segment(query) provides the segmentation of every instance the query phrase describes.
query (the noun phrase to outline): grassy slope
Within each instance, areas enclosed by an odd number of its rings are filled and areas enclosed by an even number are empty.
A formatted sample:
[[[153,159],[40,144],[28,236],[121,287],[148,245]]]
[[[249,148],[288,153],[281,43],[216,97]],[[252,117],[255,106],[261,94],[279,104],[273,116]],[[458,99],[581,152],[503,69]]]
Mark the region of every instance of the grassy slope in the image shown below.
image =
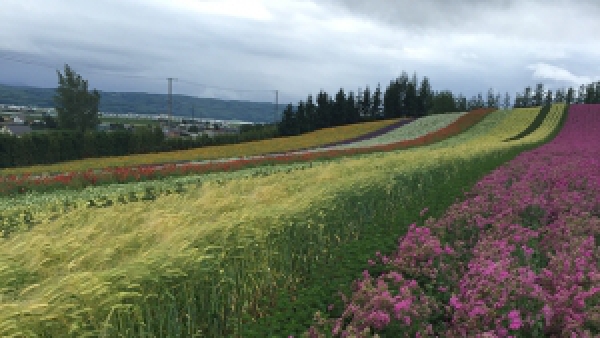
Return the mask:
[[[376,276],[381,272],[380,267],[371,268],[367,263],[368,258],[375,260],[375,251],[380,251],[383,255],[397,248],[397,236],[377,230],[385,226],[392,219],[400,229],[392,228],[400,234],[406,230],[408,224],[415,222],[422,225],[424,219],[418,214],[426,206],[429,210],[426,217],[439,218],[447,207],[462,196],[462,191],[469,188],[491,170],[515,157],[521,152],[535,147],[551,140],[558,133],[566,117],[563,107],[556,105],[541,127],[528,137],[510,145],[501,142],[505,137],[523,128],[538,115],[539,109],[517,109],[512,112],[497,112],[488,117],[479,125],[463,134],[439,143],[445,143],[446,149],[437,144],[419,149],[423,158],[436,157],[441,162],[456,160],[455,165],[440,171],[433,170],[432,175],[428,175],[428,164],[421,166],[423,173],[414,173],[410,176],[404,176],[405,180],[387,186],[386,190],[394,192],[394,188],[401,189],[395,193],[392,209],[384,210],[396,215],[386,218],[383,210],[374,207],[371,214],[373,218],[367,217],[366,227],[373,231],[363,233],[363,238],[355,243],[348,243],[331,250],[330,254],[341,259],[351,253],[355,256],[362,255],[358,261],[336,261],[334,271],[324,263],[311,268],[316,272],[294,289],[280,290],[274,298],[282,300],[260,320],[246,327],[243,337],[276,336],[298,335],[308,329],[308,324],[303,326],[299,323],[313,323],[313,314],[317,311],[324,313],[328,304],[335,304],[335,309],[331,316],[340,317],[343,304],[336,293],[341,290],[346,295],[351,294],[351,282],[338,284],[339,275],[354,275],[350,281],[360,277],[364,269],[369,270],[371,276]],[[346,200],[335,205],[337,209],[346,210],[351,213],[344,219],[349,220],[364,217],[353,212],[369,195],[358,193]],[[396,196],[402,195],[402,191],[410,192],[411,197],[398,201]],[[404,155],[408,156],[408,150],[397,156],[398,163],[403,163]],[[352,195],[352,190],[348,190],[348,196]],[[430,148],[429,156],[425,148]],[[464,143],[458,140],[471,140]],[[466,163],[458,158],[467,159]],[[381,195],[372,197],[381,199]]]
[[[71,161],[49,165],[38,165],[29,167],[0,169],[0,175],[5,175],[29,173],[59,172],[72,171],[83,171],[89,169],[97,169],[110,166],[128,166],[189,160],[203,160],[243,156],[259,155],[270,152],[282,152],[300,148],[307,148],[351,138],[374,131],[396,122],[401,119],[384,120],[331,128],[327,128],[301,135],[289,137],[255,141],[238,144],[215,146],[171,152],[166,152],[151,154],[147,154],[87,159]]]
[[[408,175],[411,171],[436,165],[445,150],[427,154],[422,148],[385,154],[363,155],[300,172],[282,173],[266,177],[231,182],[225,185],[209,184],[182,196],[169,196],[152,203],[118,207],[102,210],[92,209],[79,211],[2,243],[0,247],[0,256],[6,264],[0,278],[5,284],[5,291],[12,288],[20,292],[27,286],[33,286],[12,301],[5,300],[0,310],[1,325],[0,332],[6,334],[12,322],[9,318],[15,309],[36,311],[71,322],[66,316],[68,308],[90,307],[98,318],[104,319],[108,312],[101,304],[116,301],[116,289],[123,289],[126,282],[147,281],[158,275],[174,280],[186,280],[173,274],[175,270],[197,270],[197,260],[204,256],[196,248],[203,249],[218,237],[221,243],[226,243],[229,234],[239,236],[243,233],[249,238],[260,243],[271,230],[280,226],[289,216],[318,213],[319,208],[331,217],[327,210],[336,210],[336,195],[360,191],[376,185],[383,187],[391,174]],[[498,111],[481,122],[491,128],[503,120],[502,113]],[[478,125],[464,134],[481,132]],[[407,202],[407,206],[420,207],[421,203]],[[79,300],[69,300],[70,295],[78,295]],[[112,281],[114,284],[101,286],[103,281]],[[45,308],[44,303],[54,303]],[[20,323],[27,326],[36,324]],[[412,196],[420,197],[418,192]]]

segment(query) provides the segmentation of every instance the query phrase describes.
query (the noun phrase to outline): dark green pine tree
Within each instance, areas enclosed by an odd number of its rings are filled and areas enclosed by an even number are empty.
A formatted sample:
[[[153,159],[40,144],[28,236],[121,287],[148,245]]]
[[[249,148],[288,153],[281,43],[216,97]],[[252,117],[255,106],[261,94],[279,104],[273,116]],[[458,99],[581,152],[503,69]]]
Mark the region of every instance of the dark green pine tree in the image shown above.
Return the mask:
[[[468,100],[467,105],[467,110],[470,111],[478,108],[478,103],[477,96],[473,96]]]
[[[313,131],[316,130],[317,123],[318,121],[318,117],[315,102],[314,104],[312,95],[308,95],[306,102],[306,106],[305,108],[307,119],[308,119],[309,131]]]
[[[398,82],[391,81],[389,86],[385,90],[383,99],[384,103],[384,107],[383,111],[384,115],[384,118],[388,119],[393,118],[400,117],[401,111],[401,102],[400,87]]]
[[[404,111],[405,111],[407,116],[413,117],[417,117],[419,116],[418,112],[419,100],[417,93],[417,84],[413,75],[413,80],[407,83],[406,90],[402,106]]]
[[[577,103],[580,104],[584,103],[585,102],[586,94],[586,86],[582,84],[583,85],[580,85],[577,97]]]
[[[431,114],[440,114],[449,113],[457,111],[456,100],[453,95],[451,91],[446,90],[436,93],[433,100],[433,106],[431,110]]]
[[[595,87],[593,83],[587,85],[585,95],[584,103],[589,104],[595,103]]]
[[[407,73],[403,72],[401,76],[396,79],[396,85],[397,87],[396,92],[399,97],[399,113],[394,117],[405,117],[409,116],[409,112],[406,110],[405,101],[409,79]]]
[[[485,101],[484,101],[482,93],[481,92],[477,94],[476,105],[476,109],[485,107]]]
[[[317,129],[327,128],[332,126],[332,122],[331,109],[329,95],[325,91],[321,90],[317,96],[317,119],[318,117]]]
[[[514,108],[523,108],[526,106],[526,102],[524,96],[519,93],[516,93],[515,97]]]
[[[347,124],[347,116],[344,115],[344,110],[345,106],[346,98],[343,88],[340,88],[335,97],[335,101],[333,105],[334,117],[334,121],[333,126],[339,126]]]
[[[503,108],[506,110],[510,109],[511,105],[511,98],[509,93],[507,92],[505,92]]]
[[[570,104],[572,104],[574,101],[574,89],[571,87],[569,87],[567,91],[565,99],[565,103]]]
[[[467,111],[467,100],[462,93],[458,93],[460,94],[456,97],[456,101],[455,106],[458,112],[463,112]]]
[[[489,88],[487,94],[486,108],[492,108],[496,107],[496,102],[494,92],[492,88]]]
[[[526,107],[530,107],[532,106],[531,87],[530,88],[529,86],[525,88],[525,91],[522,99],[523,101],[523,103],[522,108]]]
[[[373,112],[371,98],[372,100],[370,89],[368,85],[367,85],[363,92],[362,96],[361,105],[360,109],[362,113],[367,119],[371,120],[373,119],[372,112]]]
[[[361,118],[359,108],[356,101],[353,91],[349,92],[346,100],[345,109],[344,115],[348,118],[348,123],[352,124],[357,123],[361,121]]]
[[[294,135],[295,129],[295,120],[294,116],[293,107],[291,103],[289,103],[284,110],[282,115],[282,120],[279,124],[279,131],[280,135],[285,136],[290,136]]]
[[[421,82],[419,89],[418,98],[418,116],[424,116],[432,109],[433,105],[433,94],[431,86],[428,77],[424,77]]]
[[[554,102],[557,103],[564,103],[565,101],[565,94],[564,89],[557,89],[556,92],[556,94],[554,98]]]
[[[380,83],[378,83],[374,93],[373,92],[372,105],[372,111],[370,112],[370,116],[373,116],[374,119],[378,119],[382,117],[383,117],[383,112],[381,111],[382,99],[382,95]]]
[[[533,102],[533,106],[542,106],[544,97],[543,98],[544,92],[544,86],[542,83],[538,83],[536,86]]]
[[[552,90],[548,89],[548,91],[546,93],[546,98],[544,100],[544,105],[547,105],[552,104]]]
[[[303,134],[309,131],[310,130],[309,126],[308,119],[305,109],[305,105],[303,101],[299,101],[295,116],[296,118],[296,126],[298,133],[299,134]]]

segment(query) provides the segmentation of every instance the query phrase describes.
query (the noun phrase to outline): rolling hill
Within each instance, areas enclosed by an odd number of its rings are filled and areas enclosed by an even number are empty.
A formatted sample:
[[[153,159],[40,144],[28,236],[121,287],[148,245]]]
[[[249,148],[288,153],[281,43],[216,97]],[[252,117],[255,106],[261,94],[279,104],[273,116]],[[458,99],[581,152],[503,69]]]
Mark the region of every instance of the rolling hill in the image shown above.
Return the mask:
[[[275,104],[267,102],[232,101],[208,98],[202,98],[173,94],[173,116],[191,116],[224,120],[237,120],[257,123],[264,122],[272,122],[275,114]],[[120,113],[132,113],[153,115],[167,113],[168,94],[155,94],[132,92],[106,92],[100,91],[101,96],[99,110],[103,112]],[[10,104],[27,106],[54,107],[53,97],[55,93],[55,88],[41,88],[0,84],[0,104]],[[285,106],[281,103],[278,108],[279,117]]]

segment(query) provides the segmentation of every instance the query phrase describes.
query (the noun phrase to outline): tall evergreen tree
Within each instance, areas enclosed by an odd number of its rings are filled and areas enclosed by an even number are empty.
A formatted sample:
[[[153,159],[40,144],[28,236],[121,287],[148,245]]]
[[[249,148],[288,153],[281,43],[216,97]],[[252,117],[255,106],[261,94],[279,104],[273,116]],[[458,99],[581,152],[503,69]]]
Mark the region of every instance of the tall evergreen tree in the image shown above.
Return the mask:
[[[581,104],[585,102],[586,92],[586,86],[582,84],[580,86],[577,98],[577,103]]]
[[[423,116],[427,114],[429,110],[431,110],[433,106],[433,94],[432,90],[431,85],[428,78],[424,77],[421,82],[419,89],[418,99],[418,110],[419,116]]]
[[[367,119],[371,119],[373,118],[372,113],[373,112],[372,107],[372,100],[370,89],[368,85],[367,85],[364,91],[362,96],[362,100],[360,110],[362,115],[366,117]]]
[[[345,109],[346,96],[342,87],[338,92],[335,97],[334,108],[333,107],[334,115],[334,121],[333,126],[339,126],[347,124],[347,116],[344,115],[345,112],[344,107]]]
[[[433,106],[431,110],[431,114],[436,114],[449,113],[458,111],[456,105],[456,101],[451,91],[446,90],[437,93],[434,97],[433,102]]]
[[[540,106],[543,104],[544,96],[544,86],[542,83],[538,83],[536,86],[535,94],[533,100],[533,105],[536,106]]]
[[[381,117],[382,117],[381,104],[382,106],[382,95],[380,83],[378,83],[374,93],[373,92],[372,105],[372,111],[370,115],[377,119]]]
[[[556,92],[556,94],[554,98],[554,102],[557,103],[564,103],[565,101],[565,94],[564,89],[557,89]]]
[[[571,104],[574,102],[574,98],[575,92],[573,88],[571,87],[569,87],[567,91],[566,98],[565,96],[565,101],[567,104]]]
[[[495,96],[494,92],[492,88],[489,88],[487,94],[486,107],[489,108],[493,108],[497,107],[496,94]]]
[[[59,128],[67,130],[77,130],[83,132],[87,130],[94,130],[99,123],[98,108],[100,97],[99,93],[95,88],[92,92],[88,92],[88,82],[65,64],[64,75],[57,71],[59,81],[59,85],[54,96],[55,106],[58,116],[58,120]]]
[[[456,99],[456,103],[455,106],[459,112],[465,112],[468,110],[467,107],[467,101],[466,97],[464,97],[462,93],[459,93],[459,94]]]
[[[525,90],[523,98],[523,103],[524,103],[523,107],[531,107],[532,105],[531,90],[531,86],[530,88],[529,86],[525,88]]]
[[[279,133],[283,136],[288,136],[295,135],[295,120],[292,103],[289,103],[284,110],[282,115],[282,120],[279,124]]]
[[[306,115],[305,105],[303,101],[299,101],[299,103],[296,112],[296,120],[295,118],[296,124],[296,128],[298,132],[298,134],[302,134],[308,132],[310,129],[308,118],[307,113]]]
[[[321,90],[317,96],[317,115],[318,119],[317,128],[318,129],[326,128],[332,126],[332,122],[331,109],[329,102],[329,95],[325,91]]]
[[[477,94],[476,108],[481,108],[485,107],[485,101],[484,101],[482,93],[481,92]]]
[[[552,90],[549,89],[547,92],[546,97],[545,95],[544,105],[552,104],[553,100],[553,95]]]
[[[508,92],[505,92],[504,101],[504,106],[503,104],[504,109],[510,109],[511,105],[511,98]]]
[[[593,83],[587,85],[585,95],[584,103],[589,104],[595,103],[595,87]]]
[[[515,101],[514,108],[522,108],[526,107],[526,101],[525,97],[521,93],[517,93],[515,97]]]
[[[478,101],[477,96],[472,96],[467,102],[467,110],[470,111],[475,109],[478,108]]]
[[[357,123],[361,121],[361,118],[359,108],[356,102],[355,96],[353,92],[352,91],[348,93],[345,105],[345,111],[344,113],[347,118],[348,123],[352,124]]]
[[[398,82],[391,81],[389,86],[386,89],[384,93],[384,118],[392,118],[399,117],[400,115],[401,96],[399,92],[399,86]]]
[[[418,108],[419,110],[419,98],[417,92],[417,83],[414,82],[415,78],[413,76],[413,81],[408,82],[407,85],[402,107],[406,115],[412,117],[418,117],[419,115]]]
[[[407,110],[405,101],[406,99],[409,80],[408,76],[406,72],[402,72],[402,75],[396,79],[396,87],[394,92],[398,95],[399,99],[399,105],[398,107],[399,111],[395,117],[406,116],[410,116],[408,110]],[[415,95],[416,97],[416,92]]]
[[[318,119],[316,107],[315,102],[314,104],[312,95],[308,95],[306,102],[306,109],[305,107],[306,114],[310,128],[310,131],[316,130],[316,127],[318,123]]]
[[[501,103],[501,95],[499,91],[497,94],[496,92],[495,99],[495,104],[494,108],[499,109],[500,109]]]

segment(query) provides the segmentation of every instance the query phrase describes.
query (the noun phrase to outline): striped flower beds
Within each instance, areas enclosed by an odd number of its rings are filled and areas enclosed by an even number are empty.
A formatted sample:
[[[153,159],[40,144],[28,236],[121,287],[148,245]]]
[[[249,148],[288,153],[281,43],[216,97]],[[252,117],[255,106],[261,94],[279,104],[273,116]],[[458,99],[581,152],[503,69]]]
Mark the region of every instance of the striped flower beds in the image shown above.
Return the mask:
[[[401,141],[415,139],[436,131],[445,127],[456,121],[457,119],[466,114],[466,112],[460,113],[439,114],[428,116],[415,120],[401,128],[390,130],[375,137],[359,140],[352,142],[341,143],[337,145],[320,147],[316,150],[331,149],[345,149],[357,147],[364,147],[388,144]]]
[[[401,120],[383,128],[355,137],[340,141],[330,143],[319,146],[317,149],[332,147],[340,145],[351,144],[380,137],[382,135],[386,135],[393,131],[399,130],[399,128],[414,123],[414,121],[419,121],[423,119],[405,118],[401,119]],[[313,146],[308,148],[302,148],[293,151],[299,151],[315,149]],[[434,131],[440,128],[437,128],[430,131]]]
[[[600,333],[600,270],[598,266],[600,231],[600,105],[579,105],[571,107],[564,127],[554,140],[532,151],[525,152],[481,180],[466,196],[466,200],[450,207],[441,219],[427,219],[424,227],[413,226],[399,242],[397,251],[387,256],[376,253],[387,272],[371,277],[367,271],[357,283],[351,299],[344,298],[346,307],[341,318],[331,321],[319,320],[321,324],[329,323],[334,335],[368,337],[372,330],[383,336],[414,337],[597,337]],[[322,337],[314,326],[306,336]]]
[[[138,182],[170,176],[177,176],[193,174],[200,174],[218,171],[231,171],[254,166],[273,164],[323,160],[346,156],[382,151],[388,151],[426,145],[457,135],[479,122],[495,109],[478,109],[464,115],[446,127],[415,139],[376,146],[345,149],[337,149],[320,152],[295,152],[278,155],[263,156],[261,155],[248,158],[226,159],[197,163],[167,164],[158,166],[150,165],[127,167],[107,168],[99,170],[89,170],[82,172],[70,172],[53,177],[31,178],[32,174],[26,174],[19,177],[15,176],[10,176],[1,180],[0,195],[7,195],[23,193],[30,191],[45,191],[58,189],[64,187],[81,189],[88,186],[117,183]]]

